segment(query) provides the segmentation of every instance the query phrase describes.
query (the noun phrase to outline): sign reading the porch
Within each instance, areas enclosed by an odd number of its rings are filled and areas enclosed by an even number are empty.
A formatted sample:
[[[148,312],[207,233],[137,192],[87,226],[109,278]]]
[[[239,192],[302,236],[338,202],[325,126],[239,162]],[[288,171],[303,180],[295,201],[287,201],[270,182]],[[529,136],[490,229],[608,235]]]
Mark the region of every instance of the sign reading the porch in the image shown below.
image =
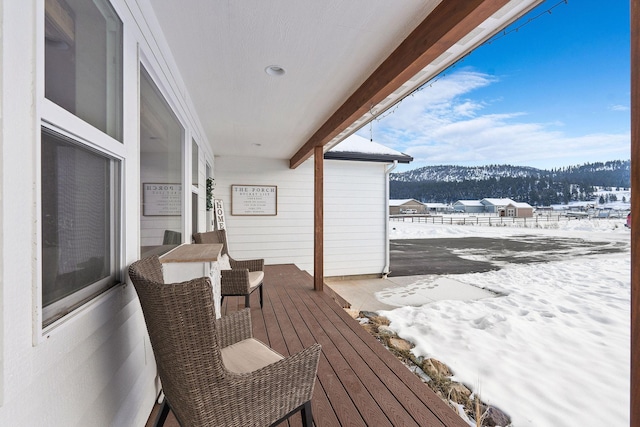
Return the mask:
[[[231,215],[277,215],[277,186],[261,185],[232,185],[232,204]]]
[[[181,208],[182,202],[182,184],[150,183],[143,183],[143,216],[180,216],[182,212]]]

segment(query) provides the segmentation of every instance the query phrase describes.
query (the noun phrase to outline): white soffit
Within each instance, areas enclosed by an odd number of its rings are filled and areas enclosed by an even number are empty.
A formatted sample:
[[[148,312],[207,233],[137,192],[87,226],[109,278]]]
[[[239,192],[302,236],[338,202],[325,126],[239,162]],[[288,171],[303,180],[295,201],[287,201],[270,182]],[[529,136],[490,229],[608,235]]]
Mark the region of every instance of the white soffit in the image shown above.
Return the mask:
[[[433,10],[443,0],[332,0],[312,1],[286,0],[240,0],[232,1],[210,0],[136,0],[149,6],[145,9],[153,12],[169,48],[215,155],[228,156],[247,156],[289,159],[395,49]],[[282,66],[287,73],[280,77],[267,74],[264,69],[271,65]]]
[[[178,67],[178,72],[170,71],[179,83],[183,83],[214,154],[218,156],[243,156],[290,159],[317,130],[443,0],[326,0],[315,2],[292,0],[244,0],[232,1],[210,0],[136,0],[150,26],[162,30],[156,36],[155,45],[169,48],[161,54]],[[512,0],[502,9],[425,68],[372,110],[376,116],[393,105],[542,0]],[[370,121],[373,116],[367,113],[324,148],[330,148]],[[264,69],[271,65],[282,66],[287,73],[280,77],[267,74]]]

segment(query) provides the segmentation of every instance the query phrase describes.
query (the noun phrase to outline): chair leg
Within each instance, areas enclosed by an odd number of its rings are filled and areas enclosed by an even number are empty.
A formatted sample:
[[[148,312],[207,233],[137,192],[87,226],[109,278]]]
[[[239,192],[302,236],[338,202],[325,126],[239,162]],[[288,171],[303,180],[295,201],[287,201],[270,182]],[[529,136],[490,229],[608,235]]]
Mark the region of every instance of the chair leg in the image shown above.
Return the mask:
[[[261,284],[259,288],[260,296],[260,305],[262,309],[263,307],[263,285]]]
[[[162,427],[164,424],[169,413],[170,409],[170,408],[167,402],[166,398],[165,398],[162,404],[161,409],[154,422],[153,427]]]
[[[313,422],[311,405],[311,401],[308,401],[303,405],[301,410],[302,422],[303,427],[311,427],[313,426]]]
[[[245,308],[250,308],[250,294],[246,294],[248,295],[245,295]]]

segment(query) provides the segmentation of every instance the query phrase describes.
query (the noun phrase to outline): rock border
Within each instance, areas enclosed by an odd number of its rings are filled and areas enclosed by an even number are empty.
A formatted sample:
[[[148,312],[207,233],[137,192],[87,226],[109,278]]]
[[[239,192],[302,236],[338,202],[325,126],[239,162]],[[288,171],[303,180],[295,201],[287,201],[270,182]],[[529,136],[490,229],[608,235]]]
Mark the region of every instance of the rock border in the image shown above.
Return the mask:
[[[480,427],[506,427],[511,426],[511,419],[502,411],[496,407],[486,403],[465,384],[452,380],[453,372],[447,365],[434,358],[428,358],[416,357],[411,350],[414,344],[400,337],[389,326],[390,320],[374,312],[344,309],[372,335],[400,360],[446,403],[468,423]]]

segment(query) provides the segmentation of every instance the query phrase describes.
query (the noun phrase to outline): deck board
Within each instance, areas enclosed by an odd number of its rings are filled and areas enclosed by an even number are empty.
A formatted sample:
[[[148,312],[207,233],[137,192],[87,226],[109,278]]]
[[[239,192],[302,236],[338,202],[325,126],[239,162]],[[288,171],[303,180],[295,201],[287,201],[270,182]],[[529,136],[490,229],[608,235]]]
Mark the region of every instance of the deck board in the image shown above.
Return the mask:
[[[260,308],[258,291],[251,294],[251,313],[254,336],[285,356],[295,353],[317,342],[323,346],[312,403],[312,407],[315,426],[426,426],[467,427],[466,423],[458,416],[381,344],[343,310],[332,294],[313,290],[313,277],[291,264],[265,266],[264,307]],[[222,315],[244,309],[244,297],[226,297],[222,306]],[[301,417],[297,414],[278,427],[301,427]],[[164,426],[171,427],[178,426],[171,415]]]

